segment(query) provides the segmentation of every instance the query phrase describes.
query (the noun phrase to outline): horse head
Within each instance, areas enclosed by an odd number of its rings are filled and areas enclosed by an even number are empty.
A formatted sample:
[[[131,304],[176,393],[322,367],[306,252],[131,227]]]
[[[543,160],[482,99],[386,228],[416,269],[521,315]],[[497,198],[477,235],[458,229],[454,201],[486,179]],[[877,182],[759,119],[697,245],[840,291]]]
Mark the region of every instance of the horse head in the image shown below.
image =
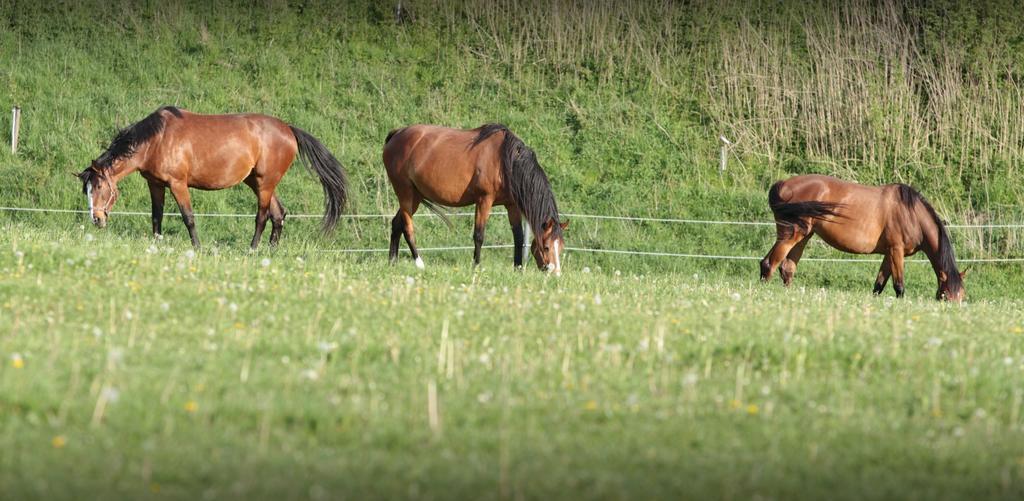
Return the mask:
[[[536,262],[539,269],[553,272],[558,276],[561,272],[561,256],[565,249],[563,236],[563,232],[568,226],[569,222],[567,221],[560,223],[553,218],[551,218],[544,224],[540,233],[536,235],[531,245],[531,252]]]
[[[110,170],[98,167],[94,164],[77,175],[83,184],[83,193],[87,199],[90,215],[94,224],[101,228],[105,227],[112,208],[119,195],[116,182]]]

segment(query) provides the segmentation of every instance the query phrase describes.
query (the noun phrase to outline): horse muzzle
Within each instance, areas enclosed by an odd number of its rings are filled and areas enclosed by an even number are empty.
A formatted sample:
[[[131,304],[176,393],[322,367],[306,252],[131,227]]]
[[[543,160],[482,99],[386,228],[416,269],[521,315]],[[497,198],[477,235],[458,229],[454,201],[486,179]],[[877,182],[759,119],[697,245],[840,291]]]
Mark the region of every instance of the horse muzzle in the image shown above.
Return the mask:
[[[101,217],[94,214],[90,217],[92,217],[92,221],[94,225],[100,228],[105,228],[107,224],[107,217],[105,214]]]

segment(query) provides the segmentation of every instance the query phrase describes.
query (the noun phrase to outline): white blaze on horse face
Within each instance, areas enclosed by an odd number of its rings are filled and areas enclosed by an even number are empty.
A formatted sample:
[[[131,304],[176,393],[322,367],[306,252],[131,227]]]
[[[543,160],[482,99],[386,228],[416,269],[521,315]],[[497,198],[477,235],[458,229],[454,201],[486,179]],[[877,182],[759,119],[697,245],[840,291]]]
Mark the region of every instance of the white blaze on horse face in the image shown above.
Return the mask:
[[[554,246],[554,255],[555,265],[554,269],[557,276],[560,276],[561,271],[560,266],[560,241],[555,239]]]
[[[92,194],[92,186],[90,181],[86,181],[86,194],[88,205],[90,217],[93,217],[93,210],[94,208]]]
[[[418,256],[415,260],[415,264],[417,268],[422,270],[426,268],[423,261],[421,257]]]

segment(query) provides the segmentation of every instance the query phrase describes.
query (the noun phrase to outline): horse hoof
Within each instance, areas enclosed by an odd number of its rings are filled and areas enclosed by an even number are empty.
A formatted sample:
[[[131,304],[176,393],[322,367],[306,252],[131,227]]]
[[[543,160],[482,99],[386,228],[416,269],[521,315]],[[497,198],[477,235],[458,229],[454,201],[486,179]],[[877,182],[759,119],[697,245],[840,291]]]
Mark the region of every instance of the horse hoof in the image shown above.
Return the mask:
[[[425,269],[425,266],[423,261],[421,257],[417,257],[415,260],[415,264],[417,268],[421,270]]]

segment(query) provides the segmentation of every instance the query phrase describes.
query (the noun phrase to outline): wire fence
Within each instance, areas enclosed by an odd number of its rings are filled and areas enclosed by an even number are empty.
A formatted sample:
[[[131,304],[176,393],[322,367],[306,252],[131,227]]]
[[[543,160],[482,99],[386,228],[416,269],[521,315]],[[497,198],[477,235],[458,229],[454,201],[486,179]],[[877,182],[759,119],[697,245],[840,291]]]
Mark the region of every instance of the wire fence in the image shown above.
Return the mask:
[[[674,218],[638,216],[601,215],[567,212],[560,215],[570,218],[580,218],[585,219],[684,224],[762,226],[774,226],[775,222],[763,221],[740,221]],[[1024,228],[1024,222],[1019,223],[947,224],[946,228],[969,229],[973,228],[980,229],[1006,228],[1011,229]],[[41,208],[0,207],[0,211],[15,212],[60,213],[88,214],[88,210]],[[254,218],[256,213],[193,213],[197,217],[242,218]],[[376,214],[344,214],[339,217],[345,219],[377,219],[394,217],[394,213],[378,213]],[[132,211],[112,211],[111,215],[144,216],[150,216],[150,212]],[[322,218],[323,214],[288,214],[287,218]],[[471,217],[476,215],[472,212],[453,212],[445,214],[449,217]],[[415,217],[438,217],[434,212],[417,213]],[[496,210],[489,213],[493,215],[508,215],[505,211]]]
[[[774,222],[713,220],[634,216],[600,215],[576,213],[562,213],[569,218],[677,224],[710,225],[773,226]],[[622,249],[591,248],[567,246],[566,251],[637,256],[722,260],[761,260],[762,256],[684,253]],[[994,223],[992,224],[947,224],[947,228],[968,229],[1015,229],[1024,228],[1024,223]],[[87,210],[43,208],[0,207],[0,211],[13,212],[87,214]],[[1007,263],[1024,262],[1024,257],[995,257],[993,258],[963,258],[957,260],[964,263]],[[803,258],[802,261],[821,262],[864,263],[878,263],[877,259],[849,258]],[[389,248],[342,248],[340,249],[323,249],[322,252],[339,253],[379,253],[388,252]],[[255,217],[255,213],[196,213],[195,217],[232,218]],[[448,246],[444,247],[422,247],[417,250],[425,252],[472,250],[474,246]],[[379,214],[347,214],[340,217],[347,219],[387,219],[395,214]],[[149,212],[131,211],[113,211],[111,215],[136,216],[151,216]],[[320,214],[289,214],[288,218],[322,218]],[[510,244],[484,245],[483,249],[505,249],[515,247]],[[476,215],[471,212],[454,212],[446,215],[450,217],[467,217]],[[422,217],[437,217],[435,213],[425,212],[416,215]],[[907,263],[928,263],[926,259],[911,259]],[[491,215],[506,215],[506,211],[493,211]]]

